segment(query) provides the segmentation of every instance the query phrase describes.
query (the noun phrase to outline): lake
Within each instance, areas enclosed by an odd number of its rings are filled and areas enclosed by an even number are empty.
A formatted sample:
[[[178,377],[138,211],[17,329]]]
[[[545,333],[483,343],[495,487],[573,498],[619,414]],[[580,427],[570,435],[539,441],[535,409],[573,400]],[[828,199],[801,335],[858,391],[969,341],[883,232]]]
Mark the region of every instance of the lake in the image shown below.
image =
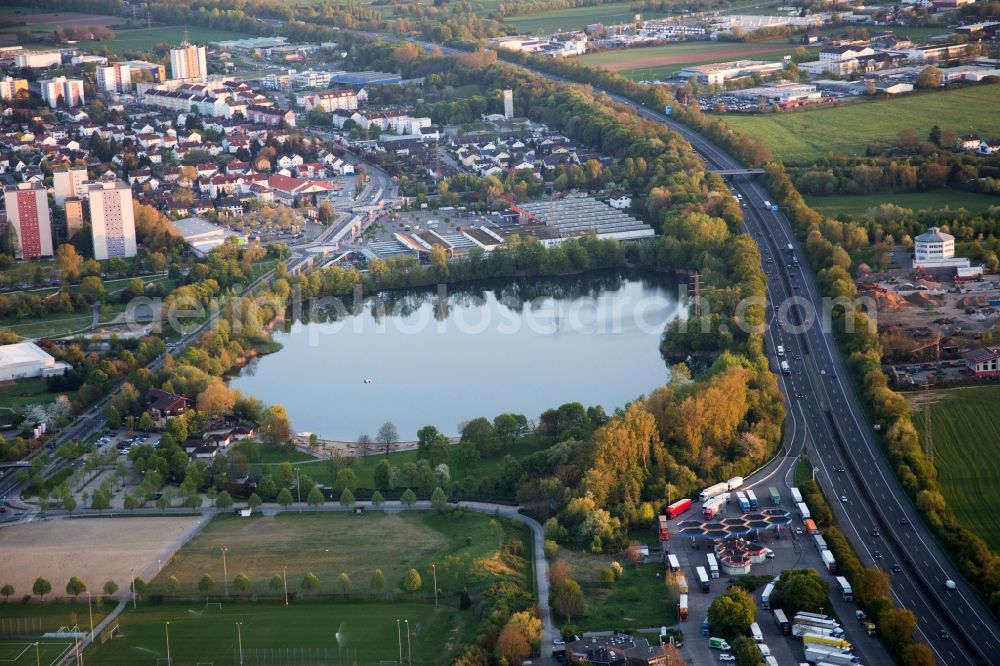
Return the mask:
[[[351,299],[313,310],[312,320],[291,323],[273,337],[285,347],[279,352],[255,360],[232,379],[230,386],[270,404],[284,404],[296,432],[314,432],[324,439],[354,441],[363,433],[373,436],[384,421],[394,422],[403,441],[415,439],[418,428],[432,424],[448,435],[458,434],[460,422],[511,411],[535,420],[543,410],[569,402],[603,406],[609,412],[667,382],[667,368],[657,348],[665,323],[687,313],[679,301],[677,283],[669,277],[603,273],[578,277],[497,281],[372,296],[357,308]]]

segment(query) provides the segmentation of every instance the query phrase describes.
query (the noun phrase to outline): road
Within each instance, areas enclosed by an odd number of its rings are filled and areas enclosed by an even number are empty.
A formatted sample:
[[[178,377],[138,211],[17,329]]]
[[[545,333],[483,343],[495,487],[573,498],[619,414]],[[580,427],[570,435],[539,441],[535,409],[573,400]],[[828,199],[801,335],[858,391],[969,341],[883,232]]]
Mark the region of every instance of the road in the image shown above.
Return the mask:
[[[768,282],[769,302],[789,311],[790,326],[772,327],[768,348],[777,371],[776,345],[783,345],[793,373],[781,379],[787,396],[803,396],[791,400],[791,445],[804,447],[818,468],[817,478],[833,505],[835,515],[864,565],[891,571],[897,565],[901,573],[891,574],[893,600],[917,613],[917,637],[930,644],[940,664],[1000,664],[1000,627],[976,592],[960,576],[957,569],[932,536],[903,489],[875,436],[860,402],[848,380],[847,371],[830,332],[817,325],[797,326],[805,321],[821,322],[822,298],[811,272],[805,264],[793,265],[785,248],[791,244],[797,257],[805,256],[784,213],[764,205],[770,196],[752,177],[736,176],[732,183],[746,200],[746,226],[773,264],[763,264],[773,274]],[[703,157],[711,169],[740,169],[741,164],[699,134],[664,116],[612,94],[614,100],[633,107],[644,118],[663,123],[684,136]],[[954,580],[958,588],[951,593],[945,589],[945,580]],[[942,628],[951,634],[952,640],[937,638]],[[785,475],[792,475],[791,462],[785,462]],[[775,311],[768,312],[773,324]],[[871,536],[876,529],[882,536]]]

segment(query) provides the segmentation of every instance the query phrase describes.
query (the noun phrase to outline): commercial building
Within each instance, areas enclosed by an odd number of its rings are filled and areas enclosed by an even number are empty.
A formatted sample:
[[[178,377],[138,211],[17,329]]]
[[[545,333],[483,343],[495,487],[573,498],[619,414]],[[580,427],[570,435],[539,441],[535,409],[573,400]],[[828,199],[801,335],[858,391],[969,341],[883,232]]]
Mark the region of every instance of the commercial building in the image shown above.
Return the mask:
[[[726,81],[756,74],[764,76],[781,72],[783,67],[782,62],[768,62],[752,60],[741,60],[728,62],[691,66],[684,68],[678,72],[678,77],[683,78],[695,77],[698,83],[705,85],[724,85]]]
[[[1000,347],[984,347],[984,348],[972,350],[964,353],[962,355],[967,371],[977,378],[994,377],[1000,377]]]
[[[8,76],[0,81],[0,99],[5,100],[10,100],[15,99],[18,93],[22,91],[27,94],[29,88],[27,79],[19,79]]]
[[[339,84],[359,87],[368,87],[372,86],[392,84],[401,82],[402,78],[400,74],[387,73],[374,71],[363,71],[357,72],[337,71],[331,73],[330,80],[330,84]]]
[[[201,257],[206,255],[212,250],[222,245],[227,237],[234,237],[239,242],[245,242],[245,238],[226,228],[216,225],[201,217],[190,217],[175,221],[173,225],[182,236],[196,256]]]
[[[55,376],[63,374],[72,367],[64,362],[57,361],[40,347],[33,342],[25,342],[0,346],[0,381],[9,381],[26,378]]]
[[[954,236],[941,231],[938,227],[930,227],[926,233],[914,237],[914,252],[913,267],[927,270],[941,268],[968,268],[970,264],[969,258],[958,258],[954,257],[955,249],[955,243]]]
[[[62,59],[61,51],[28,51],[16,53],[14,57],[15,65],[20,68],[43,68],[55,66],[60,66]]]
[[[70,107],[82,105],[85,101],[84,92],[84,85],[82,79],[68,79],[64,75],[56,78],[39,81],[42,99],[48,103],[51,109],[61,105]]]
[[[819,101],[823,95],[818,90],[816,85],[800,84],[789,82],[780,82],[773,85],[748,88],[731,93],[739,97],[751,101],[764,100],[766,104],[784,107],[790,107]]]
[[[17,244],[16,253],[18,258],[31,259],[53,255],[53,249],[51,219],[46,190],[40,183],[25,182],[4,188],[4,198],[8,221],[13,228]]]
[[[63,206],[66,198],[82,196],[84,192],[84,184],[88,179],[88,172],[86,167],[69,167],[55,170],[53,174],[54,198],[56,205]]]
[[[128,258],[136,256],[137,250],[131,187],[121,181],[104,181],[87,185],[87,196],[89,204],[94,255],[96,260],[105,260],[111,258]]]
[[[562,238],[592,234],[602,239],[633,240],[653,237],[655,233],[650,226],[629,216],[621,211],[589,197],[578,197],[551,201],[527,203],[511,209],[518,213],[522,224],[540,223],[552,229]]]
[[[203,80],[208,76],[206,50],[204,46],[197,46],[184,42],[180,47],[170,50],[171,73],[172,79],[189,80]]]

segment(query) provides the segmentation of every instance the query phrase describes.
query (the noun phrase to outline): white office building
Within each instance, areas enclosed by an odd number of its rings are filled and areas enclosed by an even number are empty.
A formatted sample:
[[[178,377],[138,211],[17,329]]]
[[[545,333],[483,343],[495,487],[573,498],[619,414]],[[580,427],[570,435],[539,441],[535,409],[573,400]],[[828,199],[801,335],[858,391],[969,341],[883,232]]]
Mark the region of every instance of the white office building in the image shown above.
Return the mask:
[[[930,227],[926,233],[914,237],[914,252],[913,267],[927,270],[939,268],[951,268],[968,269],[970,265],[969,258],[958,258],[954,257],[955,249],[954,236],[941,231],[938,227]]]
[[[105,260],[111,258],[128,258],[136,256],[137,249],[131,188],[123,181],[103,181],[87,185],[87,195],[89,203],[94,256],[95,260]]]
[[[36,344],[31,342],[25,342],[0,346],[0,381],[10,381],[25,378],[61,375],[71,368],[70,365],[56,360]]]

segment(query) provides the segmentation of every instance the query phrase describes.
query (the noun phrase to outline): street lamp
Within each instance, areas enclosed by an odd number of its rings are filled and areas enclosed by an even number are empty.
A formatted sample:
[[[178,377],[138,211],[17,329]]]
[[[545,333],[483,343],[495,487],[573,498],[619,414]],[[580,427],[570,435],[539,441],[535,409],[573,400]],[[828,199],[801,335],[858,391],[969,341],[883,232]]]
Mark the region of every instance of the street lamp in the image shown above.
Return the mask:
[[[285,605],[288,606],[287,578],[287,566],[283,566],[283,577],[284,593],[284,597]]]
[[[170,650],[169,633],[169,626],[170,622],[166,620],[165,625],[166,643],[167,661],[167,665],[170,666],[171,662]]]
[[[298,512],[301,513],[302,506],[301,505],[302,501],[301,496],[301,486],[299,478],[299,470],[300,469],[296,468],[296,481],[298,504]]]
[[[404,621],[407,627],[407,644],[408,662],[409,666],[412,666],[412,659],[410,639],[410,632],[408,619],[405,619]]]
[[[134,567],[131,571],[131,581],[133,608],[135,611],[136,607],[136,591],[135,580]]]
[[[88,610],[90,622],[90,640],[93,641],[94,639],[94,630],[92,609],[91,598],[91,594],[88,590],[86,592],[88,599]]]
[[[397,636],[399,648],[399,663],[402,663],[401,633],[400,622],[401,620],[397,619]]]
[[[434,586],[434,593],[435,607],[438,607],[438,590],[436,576],[436,565],[432,563],[432,567]]]
[[[242,650],[241,629],[242,622],[236,622],[238,634],[239,656],[239,660],[240,666],[243,666],[243,654]]]
[[[36,653],[36,666],[40,666],[40,660],[39,643],[37,640],[34,644],[35,649]]]
[[[229,600],[228,581],[228,576],[226,560],[226,554],[229,548],[221,548],[224,570],[224,576],[225,596],[227,600]]]

